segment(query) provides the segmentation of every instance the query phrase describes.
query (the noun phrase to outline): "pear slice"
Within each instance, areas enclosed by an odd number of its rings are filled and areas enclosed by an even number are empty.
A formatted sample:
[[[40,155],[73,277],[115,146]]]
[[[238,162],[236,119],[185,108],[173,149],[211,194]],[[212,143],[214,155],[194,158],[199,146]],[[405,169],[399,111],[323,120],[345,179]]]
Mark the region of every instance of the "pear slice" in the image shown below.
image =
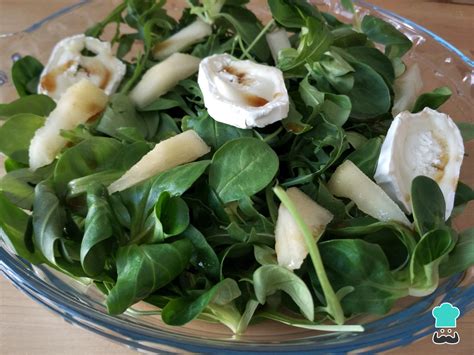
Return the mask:
[[[65,145],[67,141],[60,134],[61,130],[68,130],[73,129],[79,125],[87,122],[88,120],[104,110],[107,104],[108,98],[104,91],[99,88],[87,79],[84,79],[69,87],[60,98],[55,109],[50,114],[45,121],[45,125],[37,130],[30,143],[29,150],[29,164],[31,169],[34,170],[53,162],[57,155]]]
[[[191,162],[208,153],[210,149],[194,130],[188,130],[184,132],[158,143],[152,150],[145,155],[123,175],[109,186],[108,190],[110,194],[115,192],[124,190],[162,172],[183,164]]]
[[[156,44],[153,50],[153,55],[155,59],[162,60],[173,54],[182,50],[200,41],[212,33],[212,29],[210,25],[199,19],[185,27],[162,42]]]
[[[411,226],[410,222],[398,205],[374,182],[368,177],[350,160],[347,160],[336,169],[328,184],[328,188],[334,195],[351,199],[357,206],[360,210],[373,217],[381,221],[395,221],[407,226]]]
[[[148,105],[158,98],[166,93],[177,85],[180,81],[185,79],[197,72],[200,62],[200,58],[185,54],[179,53],[175,53],[163,61],[155,65],[146,72],[140,81],[131,92],[129,96],[138,107],[142,108]]]
[[[284,49],[291,48],[291,44],[288,37],[288,34],[285,29],[281,28],[277,28],[279,29],[273,31],[266,34],[266,40],[271,52],[273,58],[275,63],[278,63],[278,53]]]
[[[297,224],[288,210],[282,202],[279,208],[275,231],[275,249],[277,256],[278,264],[290,270],[299,269],[308,254],[308,252],[304,237]],[[312,232],[313,236],[317,238],[321,235],[328,223],[333,219],[333,215],[328,211],[319,205],[308,196],[296,188],[289,188],[286,192],[288,196],[296,207],[303,220],[308,226]]]

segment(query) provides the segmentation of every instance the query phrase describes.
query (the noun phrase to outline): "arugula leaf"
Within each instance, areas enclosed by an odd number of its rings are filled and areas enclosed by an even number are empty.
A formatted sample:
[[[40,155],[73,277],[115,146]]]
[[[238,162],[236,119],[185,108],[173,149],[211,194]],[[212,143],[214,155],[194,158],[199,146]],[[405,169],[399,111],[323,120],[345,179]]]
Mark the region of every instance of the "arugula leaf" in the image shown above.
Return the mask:
[[[261,305],[265,304],[267,297],[280,290],[281,290],[288,294],[300,309],[302,314],[310,321],[314,321],[314,304],[312,296],[306,284],[297,275],[281,266],[275,265],[263,265],[256,270],[253,275],[253,283],[255,291],[255,294]]]
[[[113,224],[112,212],[106,197],[106,192],[104,188],[98,188],[94,191],[88,192],[87,197],[88,212],[85,221],[85,229],[83,238],[81,243],[80,254],[81,265],[86,273],[91,276],[99,275],[103,271],[110,248],[108,241],[113,235],[112,222]]]
[[[367,14],[362,20],[361,29],[367,35],[370,40],[384,45],[386,55],[391,59],[401,57],[412,48],[412,43],[409,38],[399,31],[392,25],[379,18]]]
[[[58,242],[63,238],[63,231],[66,221],[66,214],[64,208],[57,197],[50,181],[45,180],[36,185],[35,190],[35,197],[33,207],[33,217],[34,239],[36,245],[49,262],[56,264],[56,251]]]
[[[0,193],[0,236],[5,243],[19,256],[24,258],[34,264],[38,264],[44,262],[44,258],[39,251],[35,249],[32,240],[28,240],[28,232],[30,217],[23,211],[14,205],[5,197],[3,193]]]
[[[254,138],[240,138],[228,142],[221,147],[214,155],[209,172],[209,184],[217,193],[224,203],[240,200],[241,198],[255,194],[267,186],[273,179],[278,169],[279,164],[277,155],[266,143]]]
[[[273,18],[280,24],[285,27],[292,29],[300,28],[306,25],[305,19],[308,17],[312,17],[322,19],[321,15],[316,7],[302,0],[268,0],[268,4],[270,8]]]
[[[0,103],[0,120],[5,119],[18,114],[26,114],[28,113],[40,116],[48,116],[50,112],[54,109],[56,105],[54,101],[49,97],[45,95],[30,95],[28,96],[24,96],[10,103]]]
[[[253,130],[248,130],[240,129],[233,126],[218,122],[210,117],[207,111],[200,111],[197,116],[185,116],[182,121],[182,130],[184,131],[192,128],[204,141],[214,149],[218,149],[228,141],[243,137],[253,137]]]
[[[109,314],[118,314],[122,313],[129,307],[135,303],[145,298],[157,290],[166,285],[184,271],[188,264],[192,253],[192,243],[184,239],[167,244],[139,245],[132,245],[120,248],[117,254],[116,261],[118,278],[116,283],[108,294],[106,302]]]
[[[415,113],[422,111],[426,106],[432,109],[436,109],[446,102],[451,96],[452,92],[449,87],[440,87],[435,89],[431,92],[420,95],[417,99],[414,106],[412,112]]]
[[[445,202],[443,194],[438,184],[431,178],[424,176],[418,176],[412,180],[412,186],[411,190],[413,215],[416,229],[420,235],[424,235],[430,231],[435,230],[444,226],[446,210]]]
[[[259,20],[254,13],[247,9],[242,7],[225,5],[222,9],[220,15],[220,19],[223,19],[233,27],[237,35],[240,36],[247,46],[251,45],[261,32],[262,26]],[[254,54],[260,61],[265,62],[270,58],[270,51],[267,42],[263,36],[253,47],[250,52]]]
[[[305,26],[302,28],[300,36],[300,41],[297,49],[285,49],[281,51],[281,59],[279,54],[278,67],[283,71],[288,71],[298,67],[306,63],[310,64],[318,60],[329,48],[332,43],[332,35],[328,27],[323,21],[313,17],[307,17],[305,20]]]
[[[14,63],[12,67],[12,74],[11,74],[13,83],[20,97],[26,96],[37,93],[37,87],[39,82],[39,78],[43,69],[43,65],[35,58],[31,56],[25,56]]]
[[[230,302],[241,294],[236,281],[230,278],[226,278],[196,298],[189,296],[178,298],[170,301],[163,309],[162,314],[162,318],[165,323],[171,325],[183,325],[198,317],[206,308],[211,303],[215,303],[219,305],[224,305]],[[221,302],[222,294],[225,294],[224,298],[225,302]]]
[[[33,114],[26,113],[24,114],[17,114],[9,118],[0,128],[0,152],[8,156],[18,162],[25,164],[29,164],[28,151],[30,143],[37,129],[44,125],[44,118]]]

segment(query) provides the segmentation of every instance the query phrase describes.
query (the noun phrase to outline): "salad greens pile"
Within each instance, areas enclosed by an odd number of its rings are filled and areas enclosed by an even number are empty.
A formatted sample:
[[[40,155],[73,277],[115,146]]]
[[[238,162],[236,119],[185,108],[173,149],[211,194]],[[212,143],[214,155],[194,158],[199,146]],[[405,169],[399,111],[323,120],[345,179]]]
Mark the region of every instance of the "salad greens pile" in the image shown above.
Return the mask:
[[[265,27],[246,6],[247,0],[190,0],[179,22],[166,13],[164,0],[125,0],[102,21],[86,31],[87,36],[100,37],[106,26],[118,26],[112,41],[116,46],[116,54],[127,66],[127,73],[117,93],[111,96],[106,110],[94,121],[61,133],[69,144],[52,164],[32,172],[28,166],[28,148],[33,135],[56,105],[48,96],[35,94],[42,63],[28,55],[13,65],[12,77],[20,99],[0,106],[0,151],[9,158],[4,161],[7,174],[0,179],[0,230],[4,242],[23,258],[34,264],[45,264],[82,281],[90,280],[105,294],[108,312],[117,315],[142,300],[158,307],[164,323],[180,326],[196,318],[225,324],[235,333],[243,333],[250,322],[267,319],[309,329],[359,331],[363,328],[342,324],[358,314],[386,314],[398,298],[409,295],[422,296],[433,292],[440,279],[465,270],[474,263],[474,229],[458,232],[451,227],[452,218],[444,221],[445,203],[437,182],[420,175],[412,183],[413,230],[395,222],[381,222],[361,212],[350,200],[333,197],[326,185],[335,169],[348,158],[371,179],[374,175],[384,135],[393,119],[394,83],[405,70],[403,58],[413,43],[389,23],[369,15],[349,25],[301,0],[267,0],[273,19]],[[195,76],[180,82],[174,89],[143,109],[136,108],[127,95],[148,68],[156,64],[151,54],[154,46],[199,17],[213,26],[213,34],[185,51],[200,58],[225,52],[237,57],[277,66],[283,71],[290,99],[289,117],[268,127],[244,130],[218,122],[209,117]],[[173,168],[128,189],[108,195],[106,188],[160,141],[192,128],[213,150],[200,160]],[[286,206],[303,231],[310,255],[301,268],[292,273],[276,262],[274,230],[280,201]],[[296,186],[335,216],[317,243],[283,188]],[[282,50],[274,63],[264,35],[277,25],[291,33],[292,48]],[[419,96],[414,111],[438,107],[452,94],[445,86]],[[460,182],[456,191],[455,216],[474,198],[474,190]],[[459,124],[466,140],[474,138],[472,125]],[[136,44],[144,45],[137,57],[129,53]],[[349,1],[341,2],[350,11],[355,10]],[[123,23],[133,31],[120,32]]]

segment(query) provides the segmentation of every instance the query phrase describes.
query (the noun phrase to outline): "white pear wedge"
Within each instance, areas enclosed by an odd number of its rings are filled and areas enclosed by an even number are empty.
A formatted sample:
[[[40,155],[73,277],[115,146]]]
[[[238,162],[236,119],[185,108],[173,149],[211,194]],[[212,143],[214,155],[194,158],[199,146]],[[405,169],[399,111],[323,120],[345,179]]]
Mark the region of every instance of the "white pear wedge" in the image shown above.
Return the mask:
[[[210,151],[210,147],[203,141],[195,131],[188,130],[184,132],[158,143],[154,148],[144,156],[123,175],[109,186],[108,190],[110,194],[115,192],[124,190],[160,173],[180,165],[191,162],[206,154]]]
[[[65,145],[67,141],[60,134],[61,130],[72,130],[80,124],[84,124],[92,117],[104,110],[107,104],[108,98],[104,91],[100,89],[87,79],[84,79],[69,87],[60,98],[55,109],[50,114],[45,121],[45,125],[37,130],[30,143],[29,150],[29,164],[31,169],[34,170],[53,162],[57,155]]]
[[[329,190],[336,196],[348,198],[354,202],[360,210],[373,217],[381,221],[395,221],[410,227],[411,224],[406,216],[397,204],[374,182],[368,177],[350,160],[347,160],[336,169],[328,184]]]
[[[185,27],[162,42],[156,44],[153,50],[153,55],[155,59],[162,60],[200,41],[212,33],[212,29],[210,25],[199,19]]]
[[[197,72],[200,62],[200,58],[185,54],[179,53],[175,53],[163,61],[155,65],[147,71],[139,82],[130,93],[130,97],[135,104],[140,108],[147,106],[155,100],[166,93],[177,85],[180,81],[185,79]]]
[[[282,202],[279,208],[275,231],[275,248],[277,256],[278,264],[290,270],[299,269],[308,254],[308,250],[305,241],[304,237],[297,224],[288,210]],[[332,220],[333,216],[330,212],[320,206],[308,196],[296,188],[289,188],[286,192],[304,221],[307,224],[315,238],[320,236],[328,223]]]

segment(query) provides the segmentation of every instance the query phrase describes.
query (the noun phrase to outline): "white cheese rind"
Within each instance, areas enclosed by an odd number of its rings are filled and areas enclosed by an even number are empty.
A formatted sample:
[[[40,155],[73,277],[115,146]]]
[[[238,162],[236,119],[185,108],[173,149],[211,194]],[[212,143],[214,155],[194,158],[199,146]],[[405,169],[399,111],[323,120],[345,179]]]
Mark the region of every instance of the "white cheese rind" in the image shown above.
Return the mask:
[[[288,34],[285,29],[280,28],[276,30],[266,34],[266,40],[271,52],[273,58],[275,63],[278,63],[278,54],[282,49],[291,48],[291,44],[288,37]]]
[[[164,41],[157,44],[153,50],[153,55],[155,59],[162,60],[177,52],[179,52],[188,47],[198,42],[212,34],[212,29],[210,25],[199,19],[198,19],[178,32],[169,37]]]
[[[194,130],[188,130],[184,132],[158,143],[154,148],[144,156],[122,176],[108,187],[109,194],[124,190],[162,172],[180,165],[191,162],[208,153],[210,149]]]
[[[393,86],[394,94],[394,104],[392,110],[392,115],[395,116],[404,111],[410,111],[412,110],[419,95],[423,87],[423,82],[419,66],[415,63],[408,67],[404,73],[400,77],[396,79]]]
[[[46,65],[41,75],[38,87],[38,93],[47,95],[57,101],[69,87],[84,79],[88,79],[107,94],[109,95],[115,92],[119,85],[126,71],[126,65],[113,55],[110,43],[101,41],[95,38],[81,34],[65,38],[56,44]],[[96,56],[82,56],[81,51],[85,49],[93,52]]]
[[[329,190],[336,196],[348,198],[354,202],[360,210],[373,217],[381,221],[397,221],[407,226],[411,226],[410,222],[398,205],[375,183],[368,177],[350,160],[347,160],[336,169],[328,184]]]
[[[374,179],[386,192],[394,200],[408,213],[412,213],[411,200],[411,183],[416,176],[423,175],[436,180],[443,193],[446,204],[446,219],[450,217],[454,204],[455,194],[464,154],[464,146],[462,137],[458,128],[449,116],[431,109],[427,108],[418,113],[402,112],[393,121],[382,146]]]
[[[290,270],[299,269],[308,254],[308,251],[304,237],[295,221],[286,207],[282,203],[279,208],[275,231],[275,249],[277,256],[278,264]],[[286,192],[291,201],[292,201],[303,220],[311,230],[314,237],[318,237],[324,230],[326,226],[333,219],[333,215],[328,211],[319,205],[308,196],[296,188],[289,188]]]
[[[147,106],[155,100],[166,93],[177,85],[180,81],[185,79],[192,75],[199,69],[200,58],[185,54],[179,53],[174,53],[163,61],[155,65],[147,71],[139,82],[130,93],[130,97],[135,104],[140,108]]]
[[[212,55],[202,60],[199,67],[198,82],[204,98],[204,102],[210,116],[217,121],[240,128],[263,127],[287,117],[289,108],[289,100],[283,77],[283,73],[277,68],[252,62],[248,60],[238,60],[228,54]]]
[[[68,88],[57,103],[56,107],[50,114],[45,121],[45,125],[37,130],[30,143],[29,150],[29,164],[31,169],[35,170],[41,167],[52,163],[57,155],[65,145],[67,141],[60,134],[61,130],[70,130],[76,127],[80,124],[86,123],[89,119],[105,109],[108,98],[104,92],[88,80],[84,79]]]

